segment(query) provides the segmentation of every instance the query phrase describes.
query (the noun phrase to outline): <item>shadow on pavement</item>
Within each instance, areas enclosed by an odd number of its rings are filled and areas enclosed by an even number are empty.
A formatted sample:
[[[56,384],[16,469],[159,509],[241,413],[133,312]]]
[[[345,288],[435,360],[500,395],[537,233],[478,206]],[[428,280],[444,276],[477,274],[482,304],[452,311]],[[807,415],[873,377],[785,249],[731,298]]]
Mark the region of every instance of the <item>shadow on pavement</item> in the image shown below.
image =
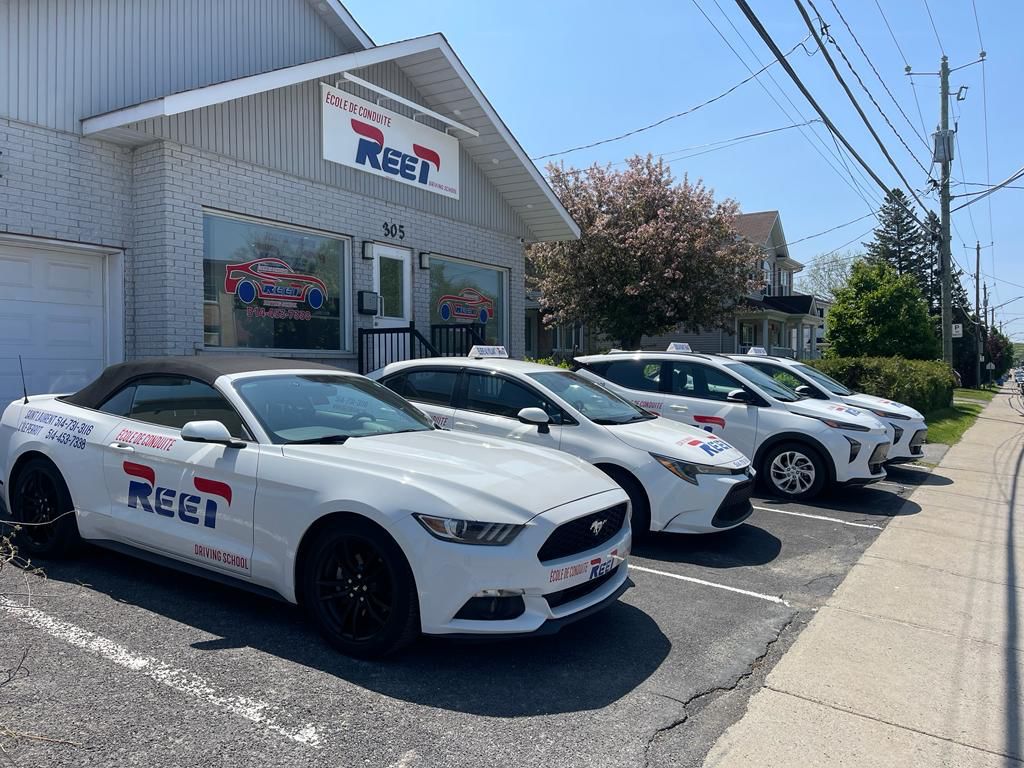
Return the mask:
[[[382,662],[367,662],[348,658],[329,647],[297,607],[109,551],[88,547],[73,561],[44,563],[48,579],[83,586],[220,638],[191,644],[199,651],[249,647],[348,681],[387,696],[432,707],[494,717],[514,717],[600,709],[625,696],[655,672],[672,647],[654,620],[641,610],[620,601],[600,613],[570,625],[554,636],[514,641],[491,640],[472,643],[423,638],[411,648]]]
[[[779,555],[782,545],[781,540],[762,528],[749,524],[743,524],[733,529],[719,533],[696,535],[667,533],[651,534],[642,541],[634,543],[633,553],[641,557],[675,563],[685,563],[718,569],[767,564]]]

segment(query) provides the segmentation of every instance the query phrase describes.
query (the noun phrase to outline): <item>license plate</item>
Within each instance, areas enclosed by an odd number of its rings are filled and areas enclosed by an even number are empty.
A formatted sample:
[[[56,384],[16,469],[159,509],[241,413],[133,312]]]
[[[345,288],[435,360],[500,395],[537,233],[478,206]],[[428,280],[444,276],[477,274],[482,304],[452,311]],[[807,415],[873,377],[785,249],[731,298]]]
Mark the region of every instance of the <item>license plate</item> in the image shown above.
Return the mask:
[[[620,556],[619,549],[615,548],[605,555],[580,561],[569,565],[549,569],[549,584],[560,584],[560,589],[604,576],[625,560],[625,550]]]

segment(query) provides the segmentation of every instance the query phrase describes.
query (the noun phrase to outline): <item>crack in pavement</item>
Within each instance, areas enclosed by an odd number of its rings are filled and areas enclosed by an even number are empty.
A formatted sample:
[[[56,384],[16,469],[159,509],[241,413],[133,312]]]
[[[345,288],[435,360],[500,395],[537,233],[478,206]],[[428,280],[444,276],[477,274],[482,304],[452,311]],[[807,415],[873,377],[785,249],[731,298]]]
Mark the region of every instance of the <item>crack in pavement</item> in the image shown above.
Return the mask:
[[[727,685],[719,685],[697,693],[684,700],[662,693],[655,694],[683,705],[683,711],[682,716],[663,726],[655,729],[644,748],[644,768],[650,768],[650,753],[656,742],[665,734],[686,723],[690,719],[689,707],[697,702],[713,696],[730,692],[737,690],[743,682],[749,679],[768,656],[781,637],[792,625],[800,614],[800,611],[794,611],[776,633],[774,637],[768,640],[762,653],[753,659],[745,671],[738,675],[732,683]]]

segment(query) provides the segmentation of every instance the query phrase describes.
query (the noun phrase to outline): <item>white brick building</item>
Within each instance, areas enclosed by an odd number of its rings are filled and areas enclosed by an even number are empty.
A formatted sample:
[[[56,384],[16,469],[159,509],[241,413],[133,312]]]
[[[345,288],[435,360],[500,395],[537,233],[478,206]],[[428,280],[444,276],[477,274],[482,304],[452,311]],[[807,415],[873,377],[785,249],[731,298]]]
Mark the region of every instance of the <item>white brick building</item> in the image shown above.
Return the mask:
[[[452,341],[443,328],[471,323],[484,338],[509,345],[512,355],[524,354],[524,243],[577,237],[578,229],[440,34],[376,47],[337,0],[178,0],[162,4],[130,0],[117,7],[85,0],[0,0],[0,50],[8,51],[0,80],[0,401],[20,392],[17,356],[22,355],[31,391],[73,390],[110,362],[139,356],[233,351],[326,360],[356,370],[361,329],[414,326],[435,348]],[[440,175],[442,159],[427,148],[404,149],[391,129],[377,147],[387,172],[324,159],[324,95],[328,91],[368,106],[383,127],[413,119],[432,141],[456,147],[443,161],[446,171],[457,161],[457,198],[415,184],[404,163],[432,163]],[[389,354],[417,353],[419,344],[405,331]],[[367,352],[384,343],[379,336],[366,336]]]

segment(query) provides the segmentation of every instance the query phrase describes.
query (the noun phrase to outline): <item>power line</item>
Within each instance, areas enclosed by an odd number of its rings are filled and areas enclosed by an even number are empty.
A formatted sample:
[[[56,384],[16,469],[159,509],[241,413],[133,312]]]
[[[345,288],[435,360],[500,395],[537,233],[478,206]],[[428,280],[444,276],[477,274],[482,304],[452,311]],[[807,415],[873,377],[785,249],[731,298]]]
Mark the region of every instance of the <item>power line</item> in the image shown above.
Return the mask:
[[[621,140],[633,135],[650,130],[672,120],[688,115],[721,99],[730,94],[743,85],[752,80],[777,62],[771,61],[758,71],[752,74],[716,96],[681,112],[668,116],[648,125],[637,128],[616,136],[563,150],[530,158],[535,161],[563,155],[582,150]],[[783,55],[787,56],[803,45],[807,38],[806,37]]]
[[[986,174],[986,183],[991,184],[990,159],[987,100],[986,53],[981,31],[980,23],[975,0],[971,0],[979,44],[979,55],[982,60],[981,74],[982,82],[983,120],[985,148]],[[994,241],[994,234],[991,199],[987,204],[987,209],[990,238]],[[995,272],[995,251],[993,251],[990,258],[991,268]]]
[[[905,74],[909,75],[912,69],[884,12],[879,0],[875,0],[875,4],[890,35],[899,54],[903,61]],[[911,88],[922,129],[923,135],[928,135],[915,84],[911,77],[910,82]]]
[[[932,149],[923,135],[919,133],[891,91],[858,39],[839,8],[835,0],[829,0],[853,40],[883,88],[906,122],[925,147],[926,151],[930,153]]]
[[[958,131],[954,131],[954,139],[955,143],[959,149],[957,156],[961,169],[962,175],[967,176],[964,167],[962,144],[960,141]],[[976,241],[980,240],[972,211],[968,209],[969,218]]]
[[[875,140],[886,159],[896,172],[913,197],[926,213],[929,209],[923,203],[892,158],[887,149],[868,119],[851,91],[843,79],[839,71],[827,50],[823,45],[805,8],[799,0],[794,1],[807,27],[814,38],[834,75],[842,87],[863,122]],[[874,173],[862,159],[861,164],[869,171],[879,185],[888,191],[888,187]],[[787,61],[781,61],[782,65],[790,72],[792,77],[797,77]],[[823,119],[832,128],[831,122],[817,106],[816,102],[812,102],[820,112]],[[922,228],[927,229],[912,211],[908,210]],[[852,153],[854,151],[843,136],[837,133]],[[800,87],[810,101],[812,97],[800,83]],[[746,6],[746,0],[736,0]],[[811,7],[814,8],[813,1]]]
[[[953,212],[969,206],[991,194],[1018,179],[1024,177],[1024,167],[1021,167],[1002,182],[989,188],[989,189],[981,193],[973,199],[951,210]]]
[[[819,155],[832,171],[857,194],[870,209],[874,209],[878,202],[869,199],[866,192],[850,171],[837,146],[837,151],[834,155],[821,138],[812,130],[809,135],[819,141],[825,152],[802,130],[800,134]],[[734,55],[749,72],[751,68],[725,35],[696,0],[690,0],[693,4]],[[717,0],[713,0],[715,6],[754,59],[755,63],[760,64],[758,56]],[[767,71],[768,78],[802,120],[807,119],[783,88],[778,83],[770,71]],[[790,113],[762,81],[758,80],[758,84],[786,117],[795,121]],[[825,153],[826,151],[846,168],[848,180],[842,173],[828,158]]]
[[[936,26],[929,5],[928,0],[923,0],[927,14],[941,52],[944,57],[946,55]]]
[[[823,231],[788,242],[778,247],[786,247],[827,234],[831,232],[845,227],[869,217],[877,215],[878,211],[876,210],[852,220],[832,227]]]

